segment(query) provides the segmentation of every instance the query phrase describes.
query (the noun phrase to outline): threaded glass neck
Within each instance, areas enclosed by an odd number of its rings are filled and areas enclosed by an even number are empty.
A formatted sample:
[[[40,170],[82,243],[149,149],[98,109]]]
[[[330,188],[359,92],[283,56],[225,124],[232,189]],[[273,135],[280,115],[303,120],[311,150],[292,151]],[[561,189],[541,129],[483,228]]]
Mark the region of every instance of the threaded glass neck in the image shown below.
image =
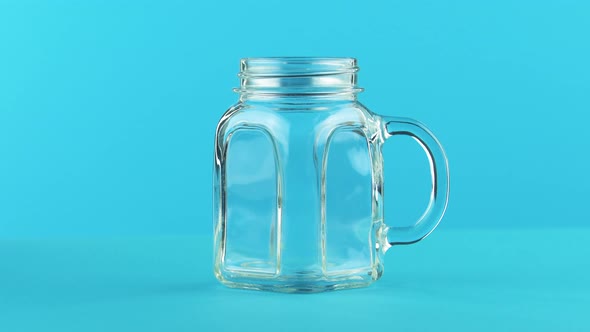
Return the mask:
[[[234,90],[241,94],[241,98],[264,97],[310,97],[347,98],[355,98],[356,93],[363,91],[357,85],[356,73],[359,69],[356,64],[356,59],[352,58],[299,57],[272,57],[268,58],[246,58],[241,60],[240,87]]]

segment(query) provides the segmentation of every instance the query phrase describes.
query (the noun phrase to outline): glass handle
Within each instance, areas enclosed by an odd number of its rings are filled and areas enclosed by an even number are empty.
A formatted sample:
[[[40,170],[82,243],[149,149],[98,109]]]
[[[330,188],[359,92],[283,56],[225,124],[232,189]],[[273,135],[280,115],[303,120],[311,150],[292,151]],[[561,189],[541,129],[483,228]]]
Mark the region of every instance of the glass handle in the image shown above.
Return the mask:
[[[449,191],[449,178],[448,161],[445,153],[439,141],[429,129],[418,121],[409,118],[393,117],[381,117],[381,129],[383,134],[384,140],[397,135],[404,135],[412,137],[419,143],[426,153],[429,161],[431,174],[432,184],[429,203],[424,213],[413,226],[399,227],[385,227],[384,238],[384,246],[404,245],[416,243],[426,237],[436,228],[443,216],[447,207]]]

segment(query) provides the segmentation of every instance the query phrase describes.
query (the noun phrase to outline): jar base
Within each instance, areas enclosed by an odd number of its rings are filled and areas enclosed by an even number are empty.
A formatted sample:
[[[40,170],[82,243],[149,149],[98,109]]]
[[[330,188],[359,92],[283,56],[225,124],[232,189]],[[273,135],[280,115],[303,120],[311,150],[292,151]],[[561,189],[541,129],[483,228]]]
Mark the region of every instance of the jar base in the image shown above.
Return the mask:
[[[378,269],[374,271],[362,271],[365,273],[329,275],[311,275],[303,273],[299,274],[274,276],[261,278],[246,274],[226,273],[216,273],[217,279],[226,286],[232,288],[266,291],[285,293],[317,293],[338,290],[350,289],[366,287],[370,285],[380,277],[382,273],[382,269]]]

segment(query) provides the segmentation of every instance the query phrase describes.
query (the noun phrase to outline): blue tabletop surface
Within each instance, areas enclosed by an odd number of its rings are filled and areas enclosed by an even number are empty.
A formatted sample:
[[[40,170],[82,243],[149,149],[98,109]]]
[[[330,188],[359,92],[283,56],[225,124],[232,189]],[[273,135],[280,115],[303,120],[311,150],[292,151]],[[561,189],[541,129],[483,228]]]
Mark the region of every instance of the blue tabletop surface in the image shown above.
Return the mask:
[[[588,262],[590,229],[547,229],[539,230],[440,230],[425,241],[409,247],[392,248],[386,255],[384,277],[369,288],[314,294],[282,294],[228,289],[218,283],[211,273],[211,239],[206,236],[188,236],[30,240],[2,240],[0,246],[0,331],[207,331],[211,330],[270,331],[371,330],[418,331],[590,331],[590,271]]]

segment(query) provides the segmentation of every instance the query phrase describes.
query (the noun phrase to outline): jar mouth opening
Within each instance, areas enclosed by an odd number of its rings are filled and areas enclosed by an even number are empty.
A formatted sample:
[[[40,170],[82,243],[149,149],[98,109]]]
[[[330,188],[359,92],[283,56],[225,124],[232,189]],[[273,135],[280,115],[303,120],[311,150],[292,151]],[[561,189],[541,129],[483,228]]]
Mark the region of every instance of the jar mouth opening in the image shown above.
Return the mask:
[[[356,59],[351,57],[255,57],[240,59],[240,87],[233,90],[244,95],[340,95],[355,94],[363,90],[357,86],[357,73],[359,69]]]
[[[290,56],[286,57],[257,57],[243,58],[240,62],[241,66],[240,77],[274,77],[297,76],[315,76],[354,73],[358,71],[357,60],[351,57],[329,57]]]

